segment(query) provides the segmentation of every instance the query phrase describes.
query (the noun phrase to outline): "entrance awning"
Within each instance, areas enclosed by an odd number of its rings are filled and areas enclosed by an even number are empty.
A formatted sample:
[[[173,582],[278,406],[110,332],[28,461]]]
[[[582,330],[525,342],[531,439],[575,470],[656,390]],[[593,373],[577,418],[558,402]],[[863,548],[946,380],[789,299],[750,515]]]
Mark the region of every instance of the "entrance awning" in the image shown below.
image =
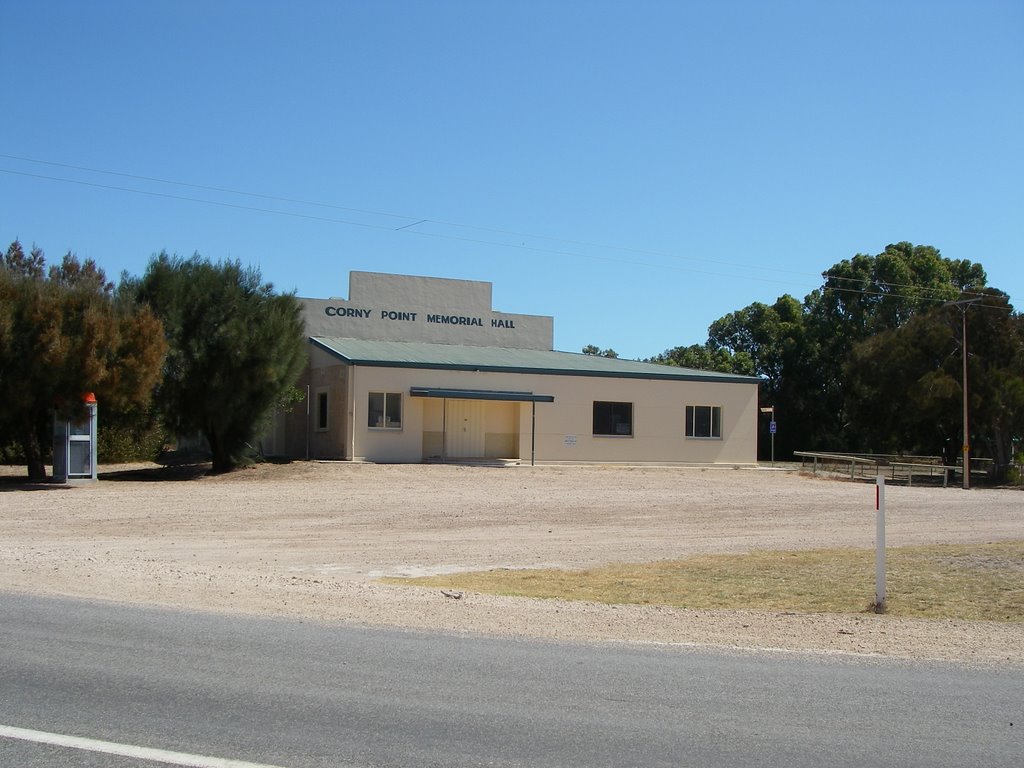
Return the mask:
[[[445,400],[474,400],[516,402],[530,402],[532,414],[531,421],[531,465],[535,464],[536,446],[536,403],[541,402],[554,403],[554,396],[536,394],[528,392],[492,390],[474,390],[422,387],[410,387],[410,396],[417,397],[439,398]],[[446,437],[442,436],[442,442],[446,444]]]
[[[486,390],[472,390],[424,387],[410,387],[410,396],[451,399],[500,401],[513,402],[554,402],[554,396],[514,391]]]

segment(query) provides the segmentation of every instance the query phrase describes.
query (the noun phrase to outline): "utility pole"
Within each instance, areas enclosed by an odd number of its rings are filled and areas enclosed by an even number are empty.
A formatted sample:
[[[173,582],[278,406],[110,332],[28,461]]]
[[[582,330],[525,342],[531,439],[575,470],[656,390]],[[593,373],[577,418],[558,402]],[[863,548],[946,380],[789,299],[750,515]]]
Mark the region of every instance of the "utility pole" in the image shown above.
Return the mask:
[[[966,311],[967,305],[961,306],[962,314],[962,358],[963,432],[962,456],[963,468],[963,490],[970,490],[970,456],[969,433],[968,364]]]
[[[964,490],[970,490],[970,459],[969,426],[968,375],[968,358],[966,313],[968,306],[980,302],[983,297],[977,295],[976,297],[947,303],[946,306],[958,306],[962,313],[962,393],[963,397],[962,404],[963,416],[962,470],[963,481],[962,486]]]

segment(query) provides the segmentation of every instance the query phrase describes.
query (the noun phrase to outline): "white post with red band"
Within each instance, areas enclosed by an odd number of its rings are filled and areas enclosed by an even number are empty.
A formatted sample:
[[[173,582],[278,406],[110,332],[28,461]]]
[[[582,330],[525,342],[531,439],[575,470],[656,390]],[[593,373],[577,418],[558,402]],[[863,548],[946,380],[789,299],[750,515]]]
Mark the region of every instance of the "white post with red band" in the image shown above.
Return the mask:
[[[876,551],[875,562],[876,578],[875,611],[880,612],[885,610],[886,592],[885,514],[885,477],[880,469],[876,481]]]

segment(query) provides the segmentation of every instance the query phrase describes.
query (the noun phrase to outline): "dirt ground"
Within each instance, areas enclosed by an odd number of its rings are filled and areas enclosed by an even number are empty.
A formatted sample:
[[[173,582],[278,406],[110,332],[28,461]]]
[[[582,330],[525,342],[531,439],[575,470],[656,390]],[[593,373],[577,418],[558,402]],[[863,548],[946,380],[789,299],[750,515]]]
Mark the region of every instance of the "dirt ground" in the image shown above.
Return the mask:
[[[744,611],[703,611],[467,595],[455,600],[434,589],[389,586],[374,581],[383,575],[414,575],[497,568],[586,567],[613,562],[653,561],[700,553],[832,547],[874,547],[874,484],[844,482],[773,470],[587,466],[496,467],[295,463],[257,467],[217,478],[140,466],[104,468],[99,483],[67,487],[20,483],[24,468],[0,467],[0,590],[362,624],[553,639],[803,651],[1024,666],[1024,624],[903,619],[869,613],[837,615]],[[893,547],[930,543],[982,542],[1024,538],[1024,493],[1011,490],[964,490],[887,486],[887,541]]]

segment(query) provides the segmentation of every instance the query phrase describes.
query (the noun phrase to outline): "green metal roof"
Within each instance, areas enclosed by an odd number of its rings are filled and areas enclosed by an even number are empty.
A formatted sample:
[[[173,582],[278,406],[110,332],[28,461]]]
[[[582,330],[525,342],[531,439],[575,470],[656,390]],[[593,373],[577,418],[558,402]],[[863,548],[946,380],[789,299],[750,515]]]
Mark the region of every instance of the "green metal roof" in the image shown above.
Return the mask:
[[[760,384],[760,378],[574,353],[529,349],[368,340],[345,338],[311,337],[310,342],[349,364],[365,366],[498,372],[621,378],[697,381],[725,383]]]

